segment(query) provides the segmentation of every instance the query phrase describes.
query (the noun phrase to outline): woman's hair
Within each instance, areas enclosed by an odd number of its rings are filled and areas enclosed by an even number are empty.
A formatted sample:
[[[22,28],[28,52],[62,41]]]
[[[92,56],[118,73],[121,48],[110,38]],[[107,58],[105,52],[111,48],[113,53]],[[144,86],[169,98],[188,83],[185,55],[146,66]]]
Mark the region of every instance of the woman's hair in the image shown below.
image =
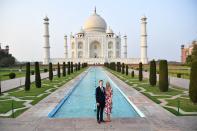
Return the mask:
[[[107,81],[106,84],[106,90],[110,89],[111,87],[110,83]]]

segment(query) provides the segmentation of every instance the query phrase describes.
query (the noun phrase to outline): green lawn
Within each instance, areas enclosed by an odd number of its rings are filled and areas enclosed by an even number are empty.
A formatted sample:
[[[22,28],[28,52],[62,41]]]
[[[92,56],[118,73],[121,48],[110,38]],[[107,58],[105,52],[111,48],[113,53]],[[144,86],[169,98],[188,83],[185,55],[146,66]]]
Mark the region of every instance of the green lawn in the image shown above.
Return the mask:
[[[0,114],[5,113],[11,110],[12,110],[12,102],[13,96],[21,100],[19,101],[13,101],[14,105],[14,108],[17,108],[24,107],[25,100],[32,100],[28,102],[32,105],[34,105],[47,96],[66,83],[74,78],[88,68],[81,68],[81,70],[73,73],[69,75],[66,75],[66,77],[61,77],[59,78],[56,76],[55,75],[53,81],[49,81],[48,79],[43,79],[42,82],[42,86],[41,88],[37,88],[36,89],[34,81],[31,85],[31,87],[30,91],[25,91],[23,86],[19,88],[10,90],[6,92],[2,93],[4,94],[0,96]],[[14,117],[16,117],[28,109],[23,109],[14,113]],[[6,116],[8,117],[12,117],[12,115],[10,116]],[[8,94],[8,95],[5,94],[9,93]]]
[[[187,90],[178,88],[171,86],[170,87],[168,92],[160,92],[158,85],[156,86],[151,86],[148,81],[148,79],[144,79],[143,81],[139,82],[138,77],[139,76],[134,76],[136,77],[132,78],[131,75],[126,76],[126,75],[112,70],[107,68],[105,68],[117,77],[122,80],[129,85],[130,85],[134,88],[139,91],[153,101],[158,104],[162,103],[161,102],[159,99],[171,98],[171,97],[179,95],[177,99],[171,100],[165,100],[169,103],[165,106],[169,106],[178,107],[178,99],[180,102],[180,107],[183,111],[188,112],[197,112],[197,105],[195,105],[191,102],[187,93],[186,94],[183,92],[187,91],[188,92]],[[176,115],[188,115],[186,114],[179,114],[177,110],[170,108],[164,106],[164,108]],[[148,93],[150,92],[154,94],[153,96]],[[145,89],[145,91],[143,93],[141,89]],[[195,115],[197,114],[192,114]]]

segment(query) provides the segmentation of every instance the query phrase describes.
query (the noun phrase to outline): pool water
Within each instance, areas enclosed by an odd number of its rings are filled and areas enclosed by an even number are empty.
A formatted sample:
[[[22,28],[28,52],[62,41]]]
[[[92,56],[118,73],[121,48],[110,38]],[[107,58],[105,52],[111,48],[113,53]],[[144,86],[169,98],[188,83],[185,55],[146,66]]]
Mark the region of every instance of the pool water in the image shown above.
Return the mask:
[[[69,95],[65,96],[66,99],[57,106],[49,115],[49,117],[56,118],[96,118],[96,105],[95,94],[95,90],[98,85],[98,81],[102,79],[104,82],[103,84],[105,88],[105,82],[109,81],[112,87],[113,91],[113,99],[112,97],[113,103],[112,110],[112,114],[111,114],[113,118],[132,117],[140,117],[140,116],[130,103],[128,100],[121,91],[109,77],[108,77],[103,68],[99,67],[90,67],[90,68],[85,76],[73,90]]]

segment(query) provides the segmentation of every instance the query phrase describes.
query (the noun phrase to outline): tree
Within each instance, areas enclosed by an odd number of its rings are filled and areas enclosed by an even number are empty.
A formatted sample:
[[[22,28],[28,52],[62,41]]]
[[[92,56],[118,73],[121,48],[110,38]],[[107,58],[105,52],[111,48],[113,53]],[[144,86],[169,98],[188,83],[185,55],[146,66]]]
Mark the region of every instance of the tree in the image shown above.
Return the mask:
[[[26,65],[26,71],[25,84],[25,91],[29,91],[30,89],[31,82],[29,81],[31,81],[30,78],[30,62],[27,62]]]
[[[60,65],[58,61],[57,70],[57,75],[59,79],[61,75],[60,70]]]
[[[186,63],[187,65],[191,65],[192,60],[192,56],[190,55],[188,55],[186,59]]]
[[[157,78],[156,69],[156,64],[155,60],[152,60],[150,63],[150,68],[149,77],[149,81],[150,85],[155,86],[157,82]]]
[[[41,79],[40,74],[39,63],[37,62],[35,62],[35,84],[37,88],[40,88],[41,86]]]
[[[126,75],[128,75],[128,65],[126,65]]]
[[[168,91],[169,86],[168,79],[168,65],[167,60],[160,60],[159,65],[159,87],[160,91],[164,92]]]
[[[195,45],[196,41],[193,41],[192,45],[193,43],[192,55],[191,54],[192,61],[193,61],[197,60],[197,45],[196,43]]]
[[[65,69],[66,65],[65,67],[65,62],[63,62],[62,70],[62,74],[64,78],[66,75],[66,70]]]
[[[53,79],[53,72],[52,63],[49,63],[49,80],[52,81]]]
[[[78,69],[78,65],[79,64],[75,63],[75,71],[79,70]]]
[[[16,61],[14,57],[10,54],[9,54],[2,50],[0,50],[0,67],[6,67],[14,65]]]
[[[193,61],[191,65],[190,78],[189,91],[189,95],[190,99],[193,103],[197,103],[197,60]]]
[[[122,64],[122,74],[126,73],[125,72],[124,67],[125,69],[125,66],[123,62]]]
[[[78,70],[80,70],[81,66],[80,62],[78,62]]]
[[[71,62],[71,73],[73,73],[73,62]]]
[[[139,64],[139,81],[142,81],[143,79],[143,66],[142,68],[143,65],[141,61]]]
[[[134,78],[135,75],[133,69],[131,73],[132,78]]]
[[[117,62],[117,69],[116,67],[117,71],[117,72],[121,72],[121,66],[120,62]]]
[[[68,75],[70,75],[70,62],[67,62],[68,70]]]
[[[1,75],[0,78],[0,95],[2,95],[1,86]]]

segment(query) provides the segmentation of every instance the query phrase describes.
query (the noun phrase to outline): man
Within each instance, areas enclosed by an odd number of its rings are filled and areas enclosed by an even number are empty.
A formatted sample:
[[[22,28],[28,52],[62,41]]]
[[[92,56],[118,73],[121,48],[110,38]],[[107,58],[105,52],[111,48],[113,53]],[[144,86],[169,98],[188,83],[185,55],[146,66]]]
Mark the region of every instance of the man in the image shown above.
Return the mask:
[[[96,94],[96,98],[97,110],[97,121],[100,125],[100,122],[105,122],[103,119],[103,112],[105,105],[105,88],[103,86],[103,80],[99,80],[99,85],[96,89],[96,93],[94,94]]]

